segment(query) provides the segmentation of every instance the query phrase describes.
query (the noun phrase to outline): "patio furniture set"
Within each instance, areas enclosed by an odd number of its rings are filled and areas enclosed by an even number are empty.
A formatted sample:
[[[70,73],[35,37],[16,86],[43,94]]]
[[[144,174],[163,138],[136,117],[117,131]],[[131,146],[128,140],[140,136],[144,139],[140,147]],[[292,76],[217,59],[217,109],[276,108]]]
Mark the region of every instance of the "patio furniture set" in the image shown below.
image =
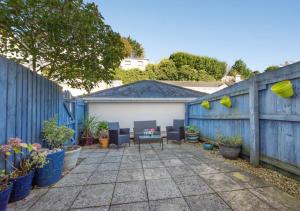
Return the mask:
[[[151,120],[147,121],[134,121],[134,129],[133,127],[134,135],[134,144],[138,144],[140,149],[140,144],[147,143],[152,143],[156,142],[160,143],[162,149],[163,151],[163,138],[161,134],[161,127],[156,125],[156,120]],[[130,147],[130,128],[120,128],[119,122],[109,122],[109,144],[114,144],[118,146],[118,147],[123,144],[128,143]],[[178,119],[173,119],[173,126],[167,126],[166,128],[167,136],[166,134],[167,141],[172,140],[179,142],[181,142],[185,137],[184,124],[184,120]]]

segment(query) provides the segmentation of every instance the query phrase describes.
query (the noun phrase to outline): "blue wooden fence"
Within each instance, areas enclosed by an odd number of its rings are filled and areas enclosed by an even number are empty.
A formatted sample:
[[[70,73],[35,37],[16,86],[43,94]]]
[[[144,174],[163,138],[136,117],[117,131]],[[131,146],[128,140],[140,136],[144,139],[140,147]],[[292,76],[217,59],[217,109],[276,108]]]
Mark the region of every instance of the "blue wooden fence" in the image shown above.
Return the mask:
[[[244,81],[212,94],[204,96],[186,105],[186,121],[188,125],[197,125],[204,137],[214,141],[218,134],[222,134],[227,136],[240,135],[244,140],[242,153],[250,157],[254,163],[256,158],[259,160],[283,169],[300,176],[300,62],[281,68],[277,71],[260,74],[248,80]],[[292,98],[286,99],[280,98],[271,91],[271,86],[275,83],[287,79],[291,80],[295,94]],[[232,108],[227,108],[221,105],[218,101],[225,95],[231,96],[232,104]],[[210,110],[205,109],[199,104],[204,100],[208,100],[211,106]]]
[[[31,71],[27,68],[3,57],[0,57],[0,144],[5,144],[10,137],[20,137],[24,142],[29,143],[40,142],[42,138],[41,136],[41,132],[43,121],[51,118],[57,116],[59,124],[63,124],[77,131],[76,132],[71,142],[77,142],[79,132],[84,116],[84,110],[85,104],[81,101],[72,99],[70,95],[65,98],[66,94],[59,85],[45,78],[38,74]],[[2,163],[0,167],[4,164]]]

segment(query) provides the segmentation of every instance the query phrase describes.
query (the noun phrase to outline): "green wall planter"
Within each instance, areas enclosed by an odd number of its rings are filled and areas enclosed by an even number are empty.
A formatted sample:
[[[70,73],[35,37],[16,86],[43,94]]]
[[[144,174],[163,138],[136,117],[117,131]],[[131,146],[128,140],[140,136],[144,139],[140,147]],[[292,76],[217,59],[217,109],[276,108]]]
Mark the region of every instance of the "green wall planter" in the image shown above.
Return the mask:
[[[287,80],[283,81],[282,81],[275,84],[271,87],[271,91],[277,95],[283,98],[288,98],[293,96],[294,94],[293,87],[291,81]]]
[[[210,105],[209,101],[203,101],[201,104],[201,106],[205,108],[206,109],[210,109]]]
[[[220,104],[221,104],[226,107],[230,108],[232,105],[231,100],[229,96],[225,96],[220,100]]]

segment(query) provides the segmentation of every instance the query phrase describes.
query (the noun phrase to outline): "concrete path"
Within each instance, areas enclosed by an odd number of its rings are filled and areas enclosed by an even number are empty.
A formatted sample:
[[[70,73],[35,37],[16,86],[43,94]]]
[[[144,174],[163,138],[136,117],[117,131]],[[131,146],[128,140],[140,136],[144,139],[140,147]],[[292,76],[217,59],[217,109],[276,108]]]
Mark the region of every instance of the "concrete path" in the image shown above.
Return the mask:
[[[8,210],[38,210],[42,211],[51,210],[111,210],[115,211],[155,210],[167,211],[188,210],[209,210],[213,211],[220,210],[300,210],[300,201],[285,193],[244,172],[229,164],[225,163],[222,157],[213,158],[204,150],[188,145],[165,144],[165,148],[162,152],[158,144],[147,144],[141,146],[140,154],[136,145],[118,149],[84,149],[81,153],[82,162],[67,175],[51,188],[34,189],[27,199],[10,205]]]

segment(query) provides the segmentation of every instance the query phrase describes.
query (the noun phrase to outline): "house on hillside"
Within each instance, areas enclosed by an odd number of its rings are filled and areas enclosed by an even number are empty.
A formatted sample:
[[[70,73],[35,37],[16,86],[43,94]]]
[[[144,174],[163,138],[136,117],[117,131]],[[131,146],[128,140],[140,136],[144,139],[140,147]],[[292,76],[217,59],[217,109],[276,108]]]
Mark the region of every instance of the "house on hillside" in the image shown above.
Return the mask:
[[[140,69],[141,70],[145,70],[147,65],[149,64],[149,59],[141,58],[126,58],[121,61],[120,68],[124,69],[125,70],[136,68]]]

